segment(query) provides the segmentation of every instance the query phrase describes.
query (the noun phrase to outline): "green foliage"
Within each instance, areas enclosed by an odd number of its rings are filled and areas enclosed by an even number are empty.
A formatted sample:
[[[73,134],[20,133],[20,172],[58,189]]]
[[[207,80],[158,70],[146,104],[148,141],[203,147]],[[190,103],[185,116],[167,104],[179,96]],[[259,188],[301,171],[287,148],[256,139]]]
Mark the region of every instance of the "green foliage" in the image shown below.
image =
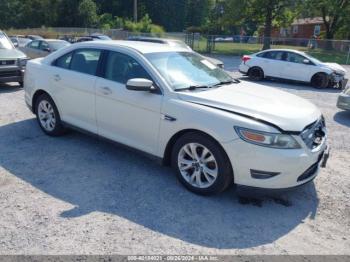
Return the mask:
[[[312,10],[311,14],[323,17],[323,19],[326,30],[324,33],[326,39],[333,39],[337,33],[346,37],[350,37],[349,33],[350,29],[350,21],[349,17],[350,11],[350,0],[306,0],[305,5],[308,10]]]
[[[79,5],[78,8],[78,16],[81,22],[84,27],[92,27],[96,26],[98,20],[97,11],[97,7],[94,1],[92,0],[82,0]]]
[[[4,29],[11,28],[38,28],[42,26],[51,27],[98,27],[103,29],[124,28],[134,31],[157,33],[161,33],[165,30],[173,32],[187,31],[214,34],[239,34],[244,30],[247,35],[257,34],[260,29],[264,29],[264,35],[269,37],[272,26],[289,26],[295,17],[303,17],[324,16],[327,29],[323,34],[325,38],[350,38],[350,0],[138,0],[138,17],[142,18],[135,24],[133,20],[133,0],[0,0],[0,28]]]
[[[161,27],[157,25],[152,24],[152,20],[150,18],[148,14],[147,14],[138,22],[134,22],[130,20],[126,20],[124,25],[124,29],[134,32],[153,33],[158,34],[162,34],[164,31],[165,30]]]

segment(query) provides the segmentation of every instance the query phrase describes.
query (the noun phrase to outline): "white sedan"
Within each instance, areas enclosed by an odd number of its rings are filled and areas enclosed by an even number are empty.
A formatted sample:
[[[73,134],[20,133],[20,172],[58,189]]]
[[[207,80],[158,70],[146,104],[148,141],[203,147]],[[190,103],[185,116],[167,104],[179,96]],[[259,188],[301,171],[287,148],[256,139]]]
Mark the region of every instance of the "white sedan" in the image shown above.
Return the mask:
[[[329,86],[334,86],[340,88],[345,88],[347,81],[345,77],[346,71],[343,67],[335,63],[325,63],[320,61],[315,58],[308,55],[306,53],[294,50],[284,49],[271,49],[250,55],[246,55],[242,57],[242,62],[239,68],[240,72],[249,76],[253,80],[258,81],[267,78],[276,78],[285,79],[309,83],[316,88],[325,88]]]
[[[95,41],[76,44],[58,51],[46,57],[28,62],[24,83],[26,103],[36,116],[40,127],[47,135],[54,136],[62,135],[67,127],[77,128],[126,145],[163,159],[165,164],[170,164],[176,169],[179,180],[191,191],[201,194],[210,194],[223,191],[234,183],[238,185],[271,189],[289,188],[301,185],[313,180],[317,174],[320,166],[327,158],[327,138],[324,120],[319,109],[309,102],[294,95],[266,87],[261,93],[261,86],[253,83],[243,82],[233,79],[225,72],[200,55],[188,49],[153,43],[122,41]]]

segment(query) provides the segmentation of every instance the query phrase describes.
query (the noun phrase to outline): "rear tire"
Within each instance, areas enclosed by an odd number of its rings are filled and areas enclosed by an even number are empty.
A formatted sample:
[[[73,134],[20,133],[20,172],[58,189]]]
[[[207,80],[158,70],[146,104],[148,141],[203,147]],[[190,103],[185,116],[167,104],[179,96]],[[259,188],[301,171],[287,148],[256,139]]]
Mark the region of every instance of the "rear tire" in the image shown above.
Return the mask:
[[[35,111],[37,118],[38,123],[44,133],[50,136],[60,136],[64,134],[65,133],[65,129],[61,121],[61,119],[59,113],[55,104],[51,97],[47,94],[41,94],[36,101],[35,106]]]
[[[327,88],[329,84],[329,78],[326,74],[322,73],[318,73],[313,76],[311,80],[311,84],[314,88],[321,89]]]
[[[177,172],[177,176],[180,182],[189,190],[197,194],[204,195],[210,195],[222,192],[230,186],[233,182],[233,174],[230,162],[225,152],[219,144],[213,139],[207,135],[197,132],[192,132],[184,135],[178,139],[174,145],[172,152],[172,166]]]
[[[248,74],[249,78],[253,81],[260,81],[264,79],[264,74],[263,70],[259,67],[253,67],[249,69]]]

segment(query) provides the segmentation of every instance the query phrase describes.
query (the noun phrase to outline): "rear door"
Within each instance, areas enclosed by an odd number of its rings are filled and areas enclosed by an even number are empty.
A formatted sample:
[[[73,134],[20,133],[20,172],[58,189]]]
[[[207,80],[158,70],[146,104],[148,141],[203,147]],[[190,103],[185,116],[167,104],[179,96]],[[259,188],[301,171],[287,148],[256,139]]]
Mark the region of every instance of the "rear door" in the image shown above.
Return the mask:
[[[260,67],[263,69],[265,76],[274,77],[278,78],[281,74],[281,72],[283,69],[283,65],[284,65],[282,60],[283,52],[281,51],[268,51],[257,55],[259,62]]]
[[[95,90],[96,74],[102,51],[97,49],[83,48],[85,49],[78,49],[70,53],[63,55],[54,62],[55,69],[51,71],[51,81],[55,98],[58,105],[62,120],[75,126],[94,133],[97,133],[96,119],[95,114]]]

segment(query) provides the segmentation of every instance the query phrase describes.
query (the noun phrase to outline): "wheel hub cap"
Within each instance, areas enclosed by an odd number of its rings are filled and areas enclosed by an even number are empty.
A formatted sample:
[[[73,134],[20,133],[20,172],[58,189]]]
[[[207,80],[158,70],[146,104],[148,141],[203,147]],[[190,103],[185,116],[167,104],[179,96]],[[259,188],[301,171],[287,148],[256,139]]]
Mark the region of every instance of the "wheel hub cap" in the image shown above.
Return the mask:
[[[39,103],[38,110],[38,117],[41,125],[46,131],[50,131],[54,130],[56,122],[55,114],[52,106],[48,101],[44,100],[43,100]]]
[[[196,143],[188,143],[181,148],[178,155],[178,166],[181,174],[184,179],[190,184],[195,187],[200,188],[207,188],[214,184],[217,178],[218,174],[218,166],[215,158],[211,151],[203,145]]]

